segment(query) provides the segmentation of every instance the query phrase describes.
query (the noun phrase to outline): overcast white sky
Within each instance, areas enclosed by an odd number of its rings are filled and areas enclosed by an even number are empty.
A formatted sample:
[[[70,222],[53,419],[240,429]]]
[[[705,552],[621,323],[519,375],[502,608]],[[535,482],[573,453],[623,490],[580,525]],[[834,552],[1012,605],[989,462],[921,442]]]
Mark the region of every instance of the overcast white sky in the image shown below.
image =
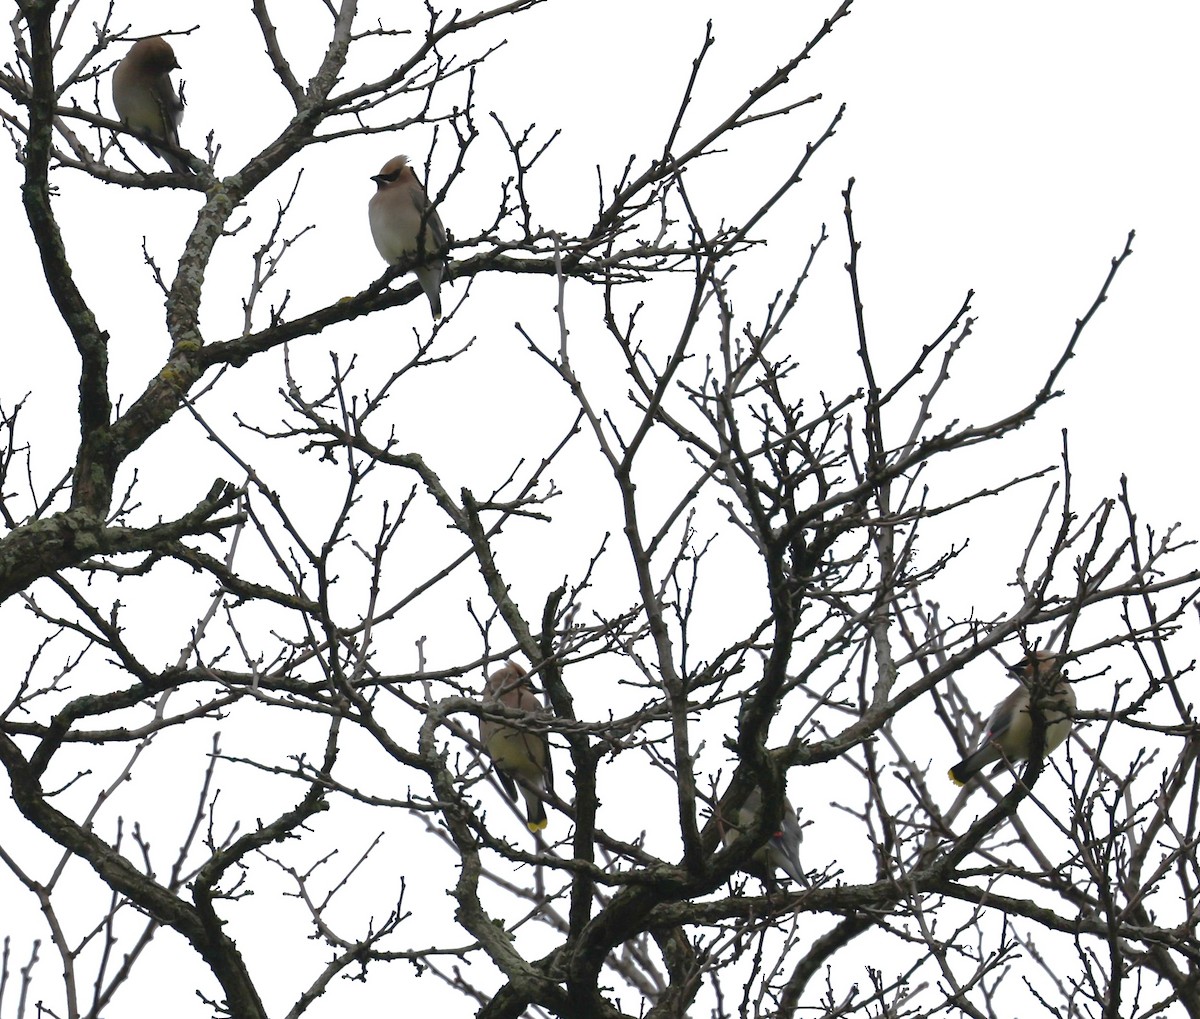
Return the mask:
[[[1128,473],[1141,513],[1164,525],[1183,518],[1196,533],[1194,392],[1200,361],[1192,305],[1200,271],[1195,46],[1200,34],[1200,7],[1192,3],[1012,2],[1001,5],[863,0],[795,77],[824,100],[745,140],[743,151],[714,159],[700,195],[707,215],[736,217],[775,186],[843,101],[848,113],[800,188],[771,215],[766,253],[748,260],[734,290],[739,312],[748,315],[796,275],[822,221],[832,236],[814,279],[820,313],[848,314],[841,190],[852,175],[867,321],[880,358],[900,366],[944,327],[971,287],[979,323],[954,377],[956,414],[979,422],[1035,391],[1133,228],[1134,251],[1061,382],[1067,391],[1037,425],[1003,443],[1017,463],[1056,461],[1061,427],[1069,427],[1078,485],[1085,503],[1113,492],[1120,473]],[[481,129],[493,136],[472,158],[468,183],[448,196],[441,215],[454,234],[473,235],[493,208],[487,182],[510,174],[486,111],[497,110],[512,127],[564,130],[537,177],[536,223],[569,231],[594,210],[597,162],[611,180],[630,153],[656,154],[710,17],[716,41],[684,141],[703,130],[797,48],[834,4],[699,0],[562,0],[493,29],[510,44],[483,67],[478,82]],[[60,172],[58,210],[85,292],[114,336],[113,377],[131,398],[166,353],[160,302],[141,262],[141,234],[167,268],[180,249],[198,200],[194,193],[127,193]],[[225,147],[217,170],[230,173],[281,129],[287,113],[245,3],[180,0],[170,3],[119,2],[117,15],[141,35],[200,25],[175,45],[190,101],[182,139],[198,151],[210,126]],[[383,269],[366,227],[371,174],[399,151],[423,163],[430,132],[414,128],[402,138],[373,137],[308,151],[296,222],[318,227],[290,255],[292,309],[298,314],[366,287]],[[36,465],[46,479],[60,473],[78,435],[72,407],[76,362],[48,305],[21,219],[16,166],[2,165],[7,268],[6,369],[0,373],[0,398],[6,405],[30,390],[42,442],[58,447],[58,459]],[[539,441],[537,380],[513,376],[514,355],[524,348],[511,323],[547,321],[557,296],[549,279],[520,278],[480,284],[447,333],[464,339],[476,334],[475,387],[429,413],[483,421],[500,398]],[[379,358],[390,336],[428,327],[424,300],[304,343]],[[275,0],[285,48],[294,47],[298,76],[308,74],[329,25],[320,3]],[[220,283],[204,307],[211,339],[239,332],[244,259],[213,270]],[[168,458],[146,483],[185,507],[223,467],[214,451],[212,468]],[[459,443],[454,424],[443,423],[418,448]],[[102,16],[105,3],[83,0],[77,29]],[[243,256],[262,239],[265,217],[238,243]],[[491,436],[483,434],[471,455],[488,456]],[[287,171],[270,195],[283,195],[294,176]],[[264,373],[264,392],[274,394],[278,374]]]
[[[1134,253],[1065,378],[1068,395],[1044,417],[1042,442],[1068,423],[1080,478],[1105,490],[1126,470],[1140,495],[1179,517],[1194,496],[1188,462],[1197,326],[1187,310],[1200,265],[1195,131],[1197,9],[1188,3],[1012,3],[999,7],[949,2],[891,3],[863,0],[795,77],[825,101],[790,116],[789,132],[766,128],[729,159],[712,161],[715,189],[703,203],[710,216],[736,215],[773,186],[842,101],[848,114],[802,185],[767,224],[771,260],[740,279],[744,315],[783,285],[823,221],[831,231],[822,285],[833,303],[845,297],[840,189],[853,174],[867,320],[878,348],[896,348],[898,363],[945,324],[969,287],[980,322],[960,367],[978,367],[968,417],[979,413],[1010,379],[1038,379],[1090,301],[1130,227],[1138,231]],[[611,175],[631,151],[649,157],[661,140],[709,17],[717,40],[690,124],[698,131],[793,51],[826,12],[821,4],[612,1],[605,4],[556,3],[499,24],[493,34],[510,39],[479,76],[481,129],[495,134],[485,111],[497,110],[511,126],[564,131],[533,182],[541,202],[535,221],[568,229],[594,208],[596,163]],[[182,137],[198,149],[210,126],[225,147],[219,167],[229,173],[282,125],[288,110],[263,60],[248,10],[226,3],[175,3],[166,21],[160,4],[125,2],[116,8],[137,34],[200,25],[176,44],[190,101]],[[197,201],[194,195],[122,193],[59,174],[64,231],[102,323],[119,335],[134,321],[161,335],[158,298],[139,263],[142,232],[165,265],[177,253]],[[380,269],[364,217],[372,173],[396,150],[423,159],[429,133],[413,128],[402,138],[375,137],[308,151],[297,220],[318,227],[290,257],[296,312],[362,288]],[[32,363],[62,338],[46,330],[32,250],[21,237],[8,279],[37,341],[20,345],[0,388],[10,402],[41,374]],[[548,280],[509,280],[463,313],[460,334],[502,330],[495,349],[517,342],[506,327],[555,301]],[[484,142],[468,164],[470,175],[441,211],[452,231],[466,236],[490,210],[490,182],[510,173],[496,146]],[[302,77],[311,70],[328,21],[318,3],[282,5],[277,17]],[[245,258],[229,274],[237,284],[224,308],[206,301],[212,336],[238,328]],[[114,345],[113,372],[131,395],[158,364]],[[76,20],[83,31],[104,5],[84,3]],[[14,188],[16,169],[10,162],[1,172]],[[407,330],[409,320],[397,310],[391,324]],[[5,217],[21,215],[14,194]],[[262,236],[248,230],[245,252]]]

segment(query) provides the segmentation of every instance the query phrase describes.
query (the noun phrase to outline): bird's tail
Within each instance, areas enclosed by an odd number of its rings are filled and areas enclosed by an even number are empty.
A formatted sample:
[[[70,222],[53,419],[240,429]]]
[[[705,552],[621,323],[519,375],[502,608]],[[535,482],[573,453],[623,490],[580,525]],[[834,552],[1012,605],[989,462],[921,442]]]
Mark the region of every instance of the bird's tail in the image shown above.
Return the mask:
[[[544,830],[548,824],[548,820],[543,802],[534,792],[525,792],[527,811],[527,826],[530,831],[535,833]]]

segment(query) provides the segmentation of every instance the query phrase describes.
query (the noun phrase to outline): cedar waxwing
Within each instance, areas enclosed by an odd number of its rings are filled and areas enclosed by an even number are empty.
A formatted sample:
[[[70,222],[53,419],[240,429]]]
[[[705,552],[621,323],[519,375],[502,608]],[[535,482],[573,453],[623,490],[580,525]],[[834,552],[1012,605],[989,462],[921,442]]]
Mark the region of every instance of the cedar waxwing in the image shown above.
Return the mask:
[[[535,833],[547,827],[547,815],[538,792],[553,789],[552,763],[546,734],[516,728],[504,722],[480,719],[480,739],[493,763],[499,780],[510,800],[516,802],[518,785],[525,801],[527,814],[527,828]],[[510,659],[505,666],[490,675],[485,685],[483,700],[485,706],[500,706],[534,715],[546,715],[543,707],[526,677],[525,669]]]
[[[134,44],[114,72],[112,83],[113,102],[121,122],[139,135],[140,139],[157,155],[164,159],[175,173],[193,173],[192,169],[183,157],[168,149],[154,144],[155,140],[179,147],[178,127],[183,115],[183,102],[172,85],[169,72],[179,66],[172,48],[165,39],[156,36],[143,39]]]
[[[771,888],[775,887],[774,869],[778,868],[806,887],[812,886],[798,859],[798,849],[801,838],[801,831],[795,811],[785,796],[783,816],[778,829],[771,834],[764,846],[749,858],[743,866],[745,870]],[[752,826],[761,808],[762,803],[761,790],[756,787],[750,793],[737,813],[734,825],[723,832],[723,843],[730,846],[742,832]]]
[[[984,736],[978,748],[950,769],[949,776],[956,784],[962,785],[991,763],[1002,759],[1012,762],[1028,759],[1033,730],[1030,703],[1031,692],[1037,697],[1045,718],[1044,752],[1046,756],[1066,739],[1072,724],[1070,716],[1076,705],[1076,696],[1067,679],[1059,672],[1056,654],[1038,650],[1018,663],[1012,669],[1021,679],[1021,684],[1013,692],[996,706],[987,724]]]
[[[395,265],[402,259],[416,256],[420,237],[421,256],[428,259],[426,264],[416,266],[413,271],[429,300],[434,320],[442,318],[440,294],[446,234],[438,213],[431,206],[425,192],[408,163],[405,155],[390,159],[372,179],[378,186],[369,203],[369,221],[374,243],[387,264]]]

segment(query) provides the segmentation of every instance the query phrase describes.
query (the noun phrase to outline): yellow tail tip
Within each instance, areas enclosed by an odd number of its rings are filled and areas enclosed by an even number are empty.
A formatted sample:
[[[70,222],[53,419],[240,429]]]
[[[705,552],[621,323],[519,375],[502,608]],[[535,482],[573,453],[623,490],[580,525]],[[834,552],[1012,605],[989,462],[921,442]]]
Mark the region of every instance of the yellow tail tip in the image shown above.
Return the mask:
[[[947,773],[950,779],[955,785],[961,787],[966,783],[957,777],[953,768]]]
[[[539,821],[528,821],[527,826],[530,831],[536,833],[546,828],[548,823],[547,819],[543,819]]]

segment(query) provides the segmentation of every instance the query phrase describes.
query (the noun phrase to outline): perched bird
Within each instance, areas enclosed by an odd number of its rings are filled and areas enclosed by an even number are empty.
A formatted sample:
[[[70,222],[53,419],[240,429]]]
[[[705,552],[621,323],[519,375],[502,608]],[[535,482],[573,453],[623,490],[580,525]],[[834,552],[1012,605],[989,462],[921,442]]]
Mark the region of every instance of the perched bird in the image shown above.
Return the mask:
[[[180,67],[171,46],[164,38],[155,36],[142,39],[134,44],[115,70],[112,82],[113,101],[120,120],[140,137],[153,152],[165,160],[176,173],[193,173],[192,169],[183,157],[157,142],[179,147],[178,127],[183,115],[184,103],[175,90],[169,75],[170,70]]]
[[[427,262],[414,268],[415,275],[429,300],[434,320],[442,318],[440,295],[446,234],[438,213],[430,204],[424,189],[417,179],[405,155],[390,159],[372,179],[378,186],[370,200],[368,209],[371,232],[378,251],[388,264],[394,265],[406,258],[417,256],[419,240],[420,255]]]
[[[777,886],[773,871],[777,868],[808,888],[811,884],[799,862],[798,850],[801,839],[801,832],[796,813],[785,796],[783,815],[777,830],[773,831],[765,844],[747,860],[743,867],[746,872],[759,879],[769,888]],[[750,793],[737,812],[734,824],[723,831],[723,843],[727,846],[731,845],[741,833],[752,826],[762,806],[761,790],[756,787]]]
[[[539,793],[553,789],[552,763],[546,734],[522,729],[506,722],[480,719],[480,739],[493,763],[499,780],[510,800],[516,803],[518,786],[526,804],[527,826],[534,833],[547,827],[547,816]],[[486,682],[482,700],[485,707],[500,706],[534,715],[545,715],[543,707],[526,677],[525,669],[509,659],[504,667],[492,673]]]
[[[1055,654],[1038,650],[1011,667],[1020,679],[1020,685],[995,707],[986,727],[984,736],[978,748],[950,769],[949,776],[960,787],[992,762],[1003,759],[1012,762],[1028,759],[1033,732],[1032,716],[1030,712],[1031,696],[1036,698],[1045,719],[1044,756],[1049,754],[1066,739],[1072,724],[1070,716],[1076,705],[1076,696],[1067,679],[1060,673]]]

